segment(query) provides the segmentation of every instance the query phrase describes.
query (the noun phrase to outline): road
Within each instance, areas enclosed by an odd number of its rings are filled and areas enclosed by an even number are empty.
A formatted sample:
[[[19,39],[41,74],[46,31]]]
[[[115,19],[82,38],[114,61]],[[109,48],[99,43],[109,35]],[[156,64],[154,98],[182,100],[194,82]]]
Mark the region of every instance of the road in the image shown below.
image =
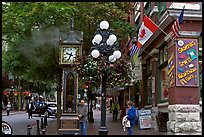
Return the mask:
[[[33,114],[33,117],[30,119],[28,119],[27,113],[23,113],[21,114],[12,115],[6,116],[2,116],[2,121],[4,121],[8,122],[11,126],[13,130],[13,135],[27,135],[27,125],[36,125],[37,121],[36,123],[36,120],[39,120],[41,124],[41,118],[43,118],[43,116],[39,117],[38,115]],[[46,119],[48,120],[48,121],[56,119],[55,117],[51,117]]]

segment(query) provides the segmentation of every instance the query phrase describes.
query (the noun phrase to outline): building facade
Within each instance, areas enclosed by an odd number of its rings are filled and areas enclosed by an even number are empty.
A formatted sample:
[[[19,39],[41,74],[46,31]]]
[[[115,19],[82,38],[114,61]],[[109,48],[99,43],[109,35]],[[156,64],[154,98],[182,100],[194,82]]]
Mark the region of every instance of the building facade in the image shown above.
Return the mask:
[[[152,109],[152,126],[155,130],[166,131],[175,134],[200,134],[201,132],[200,108],[199,101],[202,100],[202,26],[202,2],[133,2],[133,11],[131,22],[135,24],[136,36],[137,39],[144,15],[148,16],[159,28],[148,40],[142,47],[139,54],[141,58],[141,63],[142,79],[140,85],[136,85],[142,88],[139,93],[141,102],[139,108]],[[172,25],[179,16],[183,8],[184,7],[183,23],[180,26],[179,37],[175,41],[169,36],[172,30]],[[161,129],[160,125],[163,125],[163,129]],[[134,89],[133,92],[137,92]],[[188,127],[188,131],[186,127]]]

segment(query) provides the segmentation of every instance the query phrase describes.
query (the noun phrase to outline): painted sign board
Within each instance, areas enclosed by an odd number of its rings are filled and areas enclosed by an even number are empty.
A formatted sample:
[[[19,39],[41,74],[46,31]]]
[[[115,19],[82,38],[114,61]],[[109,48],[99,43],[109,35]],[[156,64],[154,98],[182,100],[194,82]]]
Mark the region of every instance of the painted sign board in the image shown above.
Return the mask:
[[[198,40],[196,39],[178,39],[180,40],[176,41],[176,86],[191,86],[198,87],[198,66]]]
[[[138,119],[140,129],[144,129],[151,128],[151,122],[152,124],[151,117],[151,110],[149,109],[145,110],[138,110],[138,115],[139,121]]]

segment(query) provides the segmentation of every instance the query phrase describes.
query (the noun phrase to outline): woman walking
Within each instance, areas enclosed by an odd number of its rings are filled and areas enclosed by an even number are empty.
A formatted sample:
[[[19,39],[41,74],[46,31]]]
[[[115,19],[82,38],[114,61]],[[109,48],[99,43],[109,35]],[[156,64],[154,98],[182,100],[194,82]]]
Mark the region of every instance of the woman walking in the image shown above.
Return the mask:
[[[136,110],[134,106],[133,105],[132,101],[128,101],[127,103],[128,109],[127,115],[127,119],[130,120],[130,127],[128,127],[128,135],[132,135],[133,133],[133,126],[135,125],[136,121]]]

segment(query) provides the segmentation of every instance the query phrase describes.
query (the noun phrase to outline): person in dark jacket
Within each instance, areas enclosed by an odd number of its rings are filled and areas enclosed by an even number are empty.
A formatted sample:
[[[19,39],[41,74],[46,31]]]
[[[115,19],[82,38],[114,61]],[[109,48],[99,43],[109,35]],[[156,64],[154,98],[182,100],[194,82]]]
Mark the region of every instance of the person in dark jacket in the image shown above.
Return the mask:
[[[35,109],[35,107],[32,101],[31,101],[27,104],[26,108],[28,115],[28,119],[32,118],[32,114],[34,109]]]
[[[128,135],[132,135],[133,133],[133,129],[132,129],[136,122],[136,110],[134,106],[133,105],[132,101],[128,101],[127,103],[128,109],[127,115],[127,119],[130,120],[130,127],[128,127]]]
[[[87,133],[86,129],[87,127],[86,128],[87,124],[87,118],[88,108],[86,104],[85,106],[85,102],[82,98],[81,103],[78,110],[79,110],[79,115],[78,116],[80,124],[80,134],[82,135],[86,135]]]

